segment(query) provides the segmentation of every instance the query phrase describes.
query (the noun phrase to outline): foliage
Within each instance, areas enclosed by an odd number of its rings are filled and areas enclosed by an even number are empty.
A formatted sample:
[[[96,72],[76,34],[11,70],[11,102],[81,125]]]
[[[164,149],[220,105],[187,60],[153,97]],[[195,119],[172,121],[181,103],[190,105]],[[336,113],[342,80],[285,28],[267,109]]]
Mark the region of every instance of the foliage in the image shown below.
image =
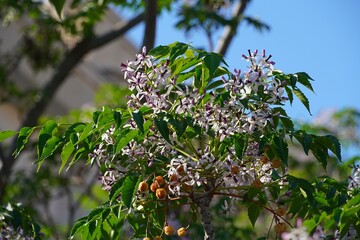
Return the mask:
[[[242,57],[250,63],[250,70],[242,73],[239,69],[232,73],[226,67],[226,63],[219,54],[198,50],[186,44],[177,42],[171,45],[154,48],[147,55],[145,49],[135,59],[122,66],[132,92],[127,109],[105,107],[93,113],[92,121],[63,124],[50,120],[38,127],[21,129],[20,133],[4,130],[0,135],[3,140],[18,133],[17,154],[22,151],[30,135],[38,134],[37,156],[38,171],[46,160],[58,153],[61,159],[60,170],[72,168],[79,160],[86,159],[88,164],[100,166],[103,188],[109,191],[108,201],[91,211],[89,215],[78,220],[73,227],[70,236],[80,236],[84,239],[117,239],[125,233],[127,223],[132,227],[132,237],[140,238],[166,235],[166,227],[180,222],[191,234],[191,228],[197,226],[196,221],[204,228],[205,239],[214,239],[216,222],[211,219],[211,203],[221,206],[227,212],[232,212],[237,208],[246,210],[250,221],[254,226],[263,213],[272,217],[276,236],[280,237],[292,219],[303,218],[307,230],[313,234],[321,225],[324,232],[331,235],[337,228],[341,237],[357,227],[360,200],[357,194],[357,174],[350,183],[336,181],[330,177],[322,176],[311,181],[288,174],[289,147],[286,138],[301,145],[306,154],[312,153],[322,167],[326,168],[330,151],[341,161],[340,144],[335,137],[328,135],[318,135],[295,129],[294,124],[283,108],[286,101],[292,102],[295,95],[310,112],[308,100],[299,88],[300,84],[312,90],[311,79],[306,73],[285,74],[273,68],[273,63],[265,53],[250,52]],[[179,207],[187,211],[195,220],[171,218]]]

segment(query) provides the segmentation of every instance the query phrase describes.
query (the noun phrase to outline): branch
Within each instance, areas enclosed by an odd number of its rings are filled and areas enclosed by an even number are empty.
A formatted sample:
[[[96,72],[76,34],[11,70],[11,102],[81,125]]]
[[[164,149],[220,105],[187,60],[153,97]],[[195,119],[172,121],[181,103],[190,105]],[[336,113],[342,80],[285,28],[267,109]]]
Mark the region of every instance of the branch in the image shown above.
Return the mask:
[[[154,48],[156,33],[156,28],[157,8],[157,0],[146,0],[145,21],[145,28],[144,35],[143,44],[147,49],[147,51],[152,50],[150,49]]]
[[[101,47],[126,33],[130,29],[140,23],[143,19],[143,14],[138,15],[118,28],[102,35],[97,37],[97,36],[86,38],[79,42],[71,51],[67,53],[55,72],[42,91],[38,101],[33,105],[27,113],[20,127],[28,126],[30,127],[36,125],[39,118],[43,113],[48,105],[52,97],[71,72],[81,61],[87,53],[97,48]],[[10,148],[9,154],[2,162],[2,167],[0,170],[0,203],[3,198],[5,189],[15,161],[12,155],[16,148],[16,138]]]
[[[235,5],[232,13],[232,17],[236,20],[236,24],[232,26],[229,25],[224,28],[222,35],[217,44],[215,52],[225,55],[229,47],[232,40],[235,35],[236,29],[240,22],[242,16],[246,8],[249,1],[250,0],[239,0]]]

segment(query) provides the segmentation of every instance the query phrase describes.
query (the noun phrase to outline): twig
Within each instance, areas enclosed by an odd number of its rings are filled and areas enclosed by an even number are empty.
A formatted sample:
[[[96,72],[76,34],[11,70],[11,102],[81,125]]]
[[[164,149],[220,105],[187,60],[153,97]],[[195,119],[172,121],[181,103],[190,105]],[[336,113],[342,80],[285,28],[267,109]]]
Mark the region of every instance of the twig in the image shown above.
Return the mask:
[[[236,22],[236,24],[231,26],[229,25],[224,28],[222,35],[217,44],[215,52],[225,55],[229,47],[232,40],[235,35],[236,29],[240,22],[242,16],[247,6],[249,0],[239,0],[235,5],[232,14],[232,16]]]
[[[27,113],[20,127],[29,126],[34,126],[48,105],[52,97],[70,73],[81,61],[87,53],[95,49],[103,46],[113,40],[121,36],[133,27],[142,21],[144,14],[140,14],[118,28],[102,35],[86,38],[81,41],[68,53],[66,55],[53,75],[41,92],[41,95],[39,99],[30,109]],[[8,182],[13,166],[16,161],[12,155],[16,148],[16,138],[10,148],[9,155],[2,160],[2,167],[0,171],[0,203],[4,196],[5,188]]]
[[[146,3],[145,18],[145,28],[144,33],[143,44],[147,49],[147,51],[151,50],[154,47],[156,35],[156,31],[157,11],[157,0],[146,0],[145,3]]]

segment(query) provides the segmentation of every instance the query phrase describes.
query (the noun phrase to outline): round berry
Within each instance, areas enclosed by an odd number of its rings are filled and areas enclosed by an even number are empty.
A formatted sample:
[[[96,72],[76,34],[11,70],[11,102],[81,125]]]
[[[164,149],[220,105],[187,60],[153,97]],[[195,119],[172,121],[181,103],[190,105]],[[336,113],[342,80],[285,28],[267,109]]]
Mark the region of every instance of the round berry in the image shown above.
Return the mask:
[[[286,224],[283,222],[279,223],[278,223],[274,226],[274,230],[277,234],[282,233],[286,231]]]
[[[178,236],[181,237],[185,236],[186,234],[186,228],[182,227],[178,229],[177,232]]]
[[[282,216],[285,215],[286,211],[285,208],[281,207],[280,207],[276,209],[276,212],[278,216]]]
[[[167,194],[165,189],[163,188],[158,188],[156,191],[156,197],[159,199],[163,199],[166,197],[166,193]]]
[[[159,236],[155,236],[154,240],[161,240],[163,239]]]
[[[165,182],[164,178],[161,176],[157,176],[156,175],[155,180],[160,186],[164,186],[163,185]]]
[[[175,231],[173,226],[171,225],[167,225],[169,226],[165,226],[164,231],[165,234],[169,236],[173,235]]]
[[[150,190],[153,192],[157,192],[156,191],[159,187],[159,185],[157,181],[153,182],[150,186]]]
[[[264,155],[263,154],[260,158],[260,161],[264,164],[268,163],[270,161],[268,157]]]
[[[147,182],[146,181],[142,181],[142,183],[141,181],[138,187],[138,189],[140,192],[144,192],[148,191],[149,186]]]
[[[148,237],[144,237],[146,238],[143,238],[143,240],[152,240]]]

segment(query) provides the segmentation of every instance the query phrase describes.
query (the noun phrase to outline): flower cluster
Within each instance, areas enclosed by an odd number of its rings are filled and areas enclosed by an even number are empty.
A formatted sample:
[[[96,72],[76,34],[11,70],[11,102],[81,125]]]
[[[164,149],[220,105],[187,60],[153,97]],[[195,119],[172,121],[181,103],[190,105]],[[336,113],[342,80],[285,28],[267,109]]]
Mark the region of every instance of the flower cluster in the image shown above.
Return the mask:
[[[19,227],[16,229],[13,228],[15,227],[5,224],[7,223],[3,223],[0,230],[0,240],[5,240],[9,239],[16,240],[32,240],[35,238],[28,236],[24,235],[24,232],[22,228],[20,227]]]
[[[250,64],[248,72],[241,74],[241,70],[235,70],[229,79],[222,77],[223,85],[220,91],[214,91],[200,92],[198,88],[178,84],[168,65],[168,61],[158,63],[152,56],[145,54],[147,49],[143,48],[142,53],[138,54],[135,61],[129,61],[122,65],[125,78],[129,83],[129,89],[133,91],[127,105],[136,112],[142,107],[145,106],[151,109],[153,118],[160,114],[173,114],[185,118],[190,116],[194,123],[203,129],[204,133],[213,132],[216,138],[221,142],[228,138],[237,134],[251,134],[257,131],[261,134],[270,122],[275,114],[271,108],[273,104],[281,104],[288,99],[283,96],[284,91],[283,84],[272,75],[274,62],[270,61],[271,55],[267,57],[264,51],[261,56],[256,51],[244,57]],[[206,172],[212,173],[214,177],[221,185],[234,187],[255,185],[260,188],[263,184],[274,182],[271,176],[282,165],[281,161],[276,159],[268,159],[265,153],[260,154],[258,143],[254,141],[248,143],[242,160],[238,158],[234,147],[229,148],[224,156],[215,156],[212,149],[208,146],[190,151],[186,150],[187,145],[178,138],[175,131],[170,133],[171,142],[164,140],[156,127],[151,127],[147,136],[140,141],[131,140],[122,150],[121,156],[114,156],[106,150],[115,143],[112,135],[115,129],[111,129],[102,136],[104,142],[93,152],[93,158],[97,160],[99,164],[105,163],[106,169],[101,178],[105,189],[110,190],[113,183],[124,175],[123,173],[131,169],[140,172],[157,160],[157,156],[161,155],[169,159],[170,163],[166,166],[169,179],[169,191],[174,195],[182,195],[182,185],[193,186],[200,186],[207,183]],[[133,119],[125,126],[134,131],[137,126]],[[123,160],[115,162],[116,157]]]

